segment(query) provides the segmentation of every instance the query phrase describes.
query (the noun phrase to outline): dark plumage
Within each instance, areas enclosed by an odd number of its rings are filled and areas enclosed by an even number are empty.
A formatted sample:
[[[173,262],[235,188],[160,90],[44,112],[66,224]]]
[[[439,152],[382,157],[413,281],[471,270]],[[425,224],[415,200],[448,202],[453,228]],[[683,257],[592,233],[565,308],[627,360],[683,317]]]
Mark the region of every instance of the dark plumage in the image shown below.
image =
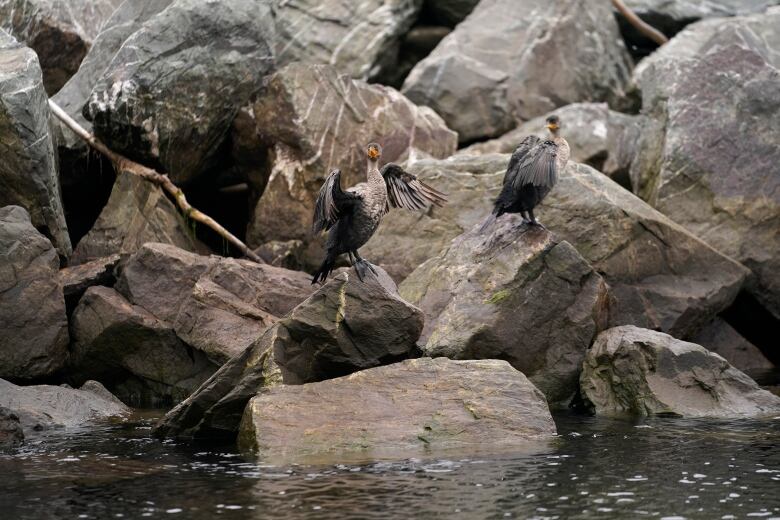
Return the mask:
[[[527,136],[512,154],[504,177],[502,190],[495,202],[493,211],[480,230],[484,230],[496,219],[505,213],[519,213],[532,225],[539,225],[532,211],[549,193],[557,182],[558,176],[568,162],[570,151],[567,141],[558,135],[559,123],[557,116],[552,116],[547,119],[547,127],[552,134],[552,139],[543,140],[534,135]]]
[[[346,190],[341,189],[341,173],[339,169],[332,170],[322,187],[316,202],[313,220],[313,232],[317,233],[324,230],[328,231],[326,246],[326,257],[313,278],[312,283],[325,280],[332,270],[339,255],[348,253],[360,279],[364,276],[366,267],[373,272],[373,267],[359,256],[358,250],[370,239],[391,206],[413,210],[423,209],[429,203],[440,206],[446,201],[446,197],[404,170],[398,164],[388,163],[379,172],[378,161],[381,156],[381,147],[373,143],[368,146],[367,181]]]

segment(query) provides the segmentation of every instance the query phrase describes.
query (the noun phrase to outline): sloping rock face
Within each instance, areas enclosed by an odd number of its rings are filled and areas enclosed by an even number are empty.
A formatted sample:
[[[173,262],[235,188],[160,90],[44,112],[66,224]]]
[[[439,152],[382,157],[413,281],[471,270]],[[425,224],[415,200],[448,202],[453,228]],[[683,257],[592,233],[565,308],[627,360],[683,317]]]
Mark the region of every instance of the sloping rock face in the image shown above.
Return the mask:
[[[557,115],[561,120],[562,134],[567,140],[571,149],[571,161],[588,164],[625,186],[630,186],[629,175],[630,166],[636,151],[636,147],[642,120],[641,116],[636,116],[610,110],[606,103],[575,103],[560,108],[524,123],[515,129],[496,139],[475,144],[460,150],[458,154],[491,153],[512,153],[524,138],[529,135],[536,135],[543,139],[548,137],[549,133],[545,127],[545,119],[551,115]]]
[[[369,84],[338,74],[333,67],[295,64],[285,68],[268,79],[254,107],[258,132],[271,148],[269,154],[270,180],[247,231],[247,242],[253,247],[274,240],[303,240],[307,245],[313,241],[309,231],[315,199],[323,181],[332,168],[340,168],[343,174],[342,183],[346,187],[365,180],[365,146],[374,139],[383,146],[383,162],[398,162],[424,154],[443,158],[455,152],[456,136],[431,109],[416,106],[392,88]],[[305,253],[310,264],[321,262],[321,249],[318,245]]]
[[[692,25],[679,34],[656,55],[649,57],[635,73],[635,80],[642,91],[642,109],[648,117],[643,129],[638,154],[631,171],[634,191],[659,210],[720,251],[746,265],[756,275],[749,291],[776,317],[780,317],[780,245],[776,232],[780,225],[780,149],[776,144],[780,138],[777,122],[780,118],[780,13],[779,6],[760,15],[722,20],[709,20]]]
[[[115,288],[133,304],[140,306],[161,320],[171,325],[179,338],[199,350],[220,365],[249,346],[271,325],[308,297],[314,290],[306,273],[254,263],[250,261],[193,254],[170,245],[149,243],[127,261]]]
[[[36,52],[40,60],[43,71],[43,79],[46,91],[50,95],[55,94],[78,69],[92,42],[121,0],[69,0],[65,2],[58,0],[0,0],[0,27],[13,34]]]
[[[582,394],[599,415],[640,415],[671,414],[688,417],[738,417],[770,414],[780,412],[780,398],[760,388],[752,379],[733,367],[721,357],[696,344],[681,341],[662,333],[630,326],[611,328],[601,333],[588,353],[581,377]]]
[[[0,137],[0,206],[17,205],[24,207],[29,211],[34,225],[50,238],[62,256],[68,256],[71,252],[71,245],[61,200],[56,157],[49,127],[49,111],[46,94],[43,87],[38,59],[32,50],[17,43],[11,36],[0,30]],[[0,21],[2,18],[2,2],[0,2]]]
[[[0,406],[0,453],[6,452],[14,449],[22,445],[24,441],[24,433],[17,414],[6,408]]]
[[[425,261],[436,256],[449,246],[450,241],[483,220],[491,209],[491,201],[498,195],[509,157],[502,154],[456,155],[443,160],[423,159],[406,166],[406,170],[422,179],[426,183],[447,194],[448,202],[444,207],[432,207],[423,213],[394,209],[385,217],[375,235],[361,250],[361,254],[371,261],[380,265],[399,283]]]
[[[359,79],[372,79],[396,64],[392,58],[396,55],[399,42],[415,20],[424,0],[373,0],[346,3],[338,0],[308,0],[289,2],[277,0],[271,3],[276,30],[275,53],[280,66],[297,62],[312,64],[331,64],[337,71]]]
[[[774,366],[758,348],[741,335],[723,319],[716,317],[699,332],[691,338],[691,342],[701,345],[722,357],[738,370],[748,372],[772,369]]]
[[[191,251],[202,251],[206,249],[195,237],[174,205],[159,187],[130,173],[120,172],[116,180],[110,197],[93,227],[78,243],[70,260],[70,264],[78,264],[116,254],[127,256],[139,250],[145,243],[152,242],[167,243]]]
[[[8,408],[18,415],[25,432],[29,433],[56,427],[74,427],[83,426],[91,422],[122,416],[129,413],[129,409],[112,396],[106,394],[105,389],[94,381],[80,389],[48,385],[18,386],[0,378],[0,407]]]
[[[346,377],[298,386],[283,385],[261,391],[247,406],[238,438],[239,448],[257,455],[260,460],[337,462],[346,460],[388,458],[401,459],[450,451],[500,452],[537,448],[556,434],[555,426],[543,395],[527,378],[504,361],[494,360],[468,361],[421,358],[358,372]]]
[[[468,18],[440,43],[433,53],[414,68],[404,83],[402,91],[415,103],[431,107],[442,116],[449,127],[457,131],[461,142],[498,136],[513,128],[518,120],[527,120],[569,103],[584,101],[615,101],[621,97],[630,73],[630,60],[621,39],[609,4],[596,0],[573,2],[548,2],[544,0],[482,0]]]
[[[422,312],[399,297],[394,283],[381,268],[376,267],[379,276],[367,275],[363,283],[350,270],[331,279],[315,293],[269,329],[249,348],[229,361],[192,395],[166,415],[157,428],[157,435],[172,437],[232,437],[236,435],[242,414],[248,402],[260,389],[280,384],[301,384],[344,375],[408,357],[414,353],[423,324]]]
[[[83,114],[92,122],[95,133],[111,147],[138,160],[162,166],[176,183],[186,182],[198,176],[223,141],[239,108],[245,105],[265,74],[274,67],[272,45],[274,32],[272,15],[269,4],[264,2],[203,2],[199,0],[175,0],[170,6],[148,20],[124,42],[92,90]]]
[[[65,304],[58,274],[59,262],[56,252],[50,242],[33,227],[26,211],[22,207],[9,206],[0,208],[0,377],[17,380],[28,380],[49,376],[61,368],[66,360],[68,340],[68,325],[65,313]]]
[[[205,354],[188,346],[178,338],[172,328],[142,308],[131,304],[113,289],[105,287],[91,287],[86,292],[73,314],[71,321],[73,339],[68,366],[69,377],[78,384],[89,379],[104,381],[123,402],[145,404],[161,404],[181,401],[216,371],[219,366],[209,360]]]
[[[403,297],[423,310],[427,319],[422,336],[423,351],[430,356],[443,356],[455,359],[506,359],[542,390],[552,405],[568,401],[576,393],[578,375],[585,352],[597,333],[605,327],[608,316],[608,294],[605,282],[568,242],[557,240],[549,232],[523,225],[519,216],[512,215],[497,221],[488,233],[480,234],[476,228],[455,239],[445,252],[423,264],[402,283],[399,291]]]

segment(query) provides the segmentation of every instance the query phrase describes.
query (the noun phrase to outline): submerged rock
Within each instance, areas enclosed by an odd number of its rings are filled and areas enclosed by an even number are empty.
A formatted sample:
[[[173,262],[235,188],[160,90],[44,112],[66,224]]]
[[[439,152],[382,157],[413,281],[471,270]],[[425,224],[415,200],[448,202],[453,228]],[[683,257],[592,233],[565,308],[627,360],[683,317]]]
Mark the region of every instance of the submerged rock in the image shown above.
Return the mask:
[[[342,462],[350,459],[405,458],[442,453],[521,451],[538,448],[555,436],[556,430],[543,395],[527,378],[504,361],[495,360],[467,361],[421,358],[358,372],[346,377],[298,386],[283,385],[261,391],[247,406],[238,438],[239,448],[257,455],[261,460],[292,461]]]
[[[52,375],[64,365],[67,356],[68,330],[62,286],[58,277],[59,259],[51,243],[32,226],[29,216],[23,208],[15,206],[0,207],[0,377],[17,380],[30,380]]]
[[[92,42],[101,30],[104,23],[122,0],[0,0],[0,28],[7,30],[35,51],[41,63],[45,88],[49,95],[55,94],[78,69]]]
[[[458,25],[427,58],[417,64],[405,81],[402,91],[415,103],[433,108],[459,136],[461,143],[500,135],[513,128],[518,120],[527,120],[569,103],[584,101],[615,101],[621,98],[630,72],[630,59],[621,39],[609,4],[598,0],[575,2],[548,2],[544,0],[482,0],[468,18]]]
[[[733,367],[723,358],[699,345],[678,340],[666,334],[630,326],[623,326],[606,330],[599,335],[587,355],[580,380],[583,397],[599,415],[643,415],[670,414],[688,417],[735,417],[764,415],[780,412],[780,398],[760,388],[752,379]]]
[[[93,381],[79,389],[60,386],[43,385],[27,386],[18,386],[0,378],[0,407],[10,408],[18,417],[26,434],[55,427],[75,427],[84,426],[89,423],[114,417],[120,417],[128,414],[130,410],[105,390],[100,384]]]
[[[608,316],[608,294],[605,282],[568,242],[560,241],[547,231],[522,225],[519,215],[511,215],[497,221],[488,232],[482,234],[475,228],[455,239],[443,253],[420,266],[400,286],[401,296],[422,309],[427,319],[422,336],[423,351],[430,356],[443,356],[455,359],[506,359],[542,390],[552,405],[566,402],[576,393],[577,379],[586,350],[599,330],[605,327]]]
[[[49,126],[49,111],[46,94],[43,87],[38,59],[32,50],[19,44],[11,36],[0,30],[0,159],[0,206],[17,205],[26,208],[35,226],[50,238],[61,256],[66,257],[71,254],[71,245],[61,199],[56,156]],[[4,4],[0,0],[0,21]]]
[[[722,357],[737,369],[745,372],[767,370],[771,369],[775,366],[766,358],[759,348],[754,345],[741,335],[722,318],[716,317],[695,335],[691,338],[691,342],[701,345]]]
[[[314,201],[323,181],[332,168],[341,168],[343,186],[347,187],[365,180],[365,146],[374,139],[383,146],[383,162],[402,161],[424,154],[440,157],[451,155],[455,151],[456,136],[431,109],[416,106],[392,88],[369,84],[338,74],[333,67],[292,64],[268,79],[253,109],[259,135],[271,148],[269,155],[271,174],[266,190],[256,207],[247,232],[247,241],[252,248],[269,241],[301,240],[308,245],[314,243],[310,231]],[[304,254],[306,264],[320,264],[322,251],[317,244]]]
[[[631,169],[633,190],[657,209],[723,253],[747,266],[755,275],[748,288],[752,295],[776,317],[780,317],[780,243],[776,236],[780,223],[780,148],[776,145],[780,138],[780,34],[780,10],[778,6],[761,15],[704,21],[688,27],[636,68],[634,79],[642,92],[642,109],[646,116],[637,157]]]
[[[24,433],[18,415],[7,408],[0,407],[0,453],[6,452],[14,449],[20,446],[24,443]]]
[[[265,75],[273,68],[273,20],[269,3],[244,1],[226,2],[203,2],[199,0],[176,0],[166,8],[145,21],[121,46],[95,85],[84,109],[84,115],[92,121],[95,134],[115,150],[141,161],[161,166],[177,184],[190,181],[202,173],[225,138],[240,107],[244,106]]]
[[[392,281],[381,268],[376,267],[379,276],[367,275],[363,283],[350,271],[337,275],[268,330],[249,348],[230,360],[192,395],[166,415],[157,428],[158,436],[187,437],[235,436],[246,403],[261,389],[279,384],[301,384],[340,376],[408,357],[414,353],[415,345],[424,324],[421,311],[400,298]]]

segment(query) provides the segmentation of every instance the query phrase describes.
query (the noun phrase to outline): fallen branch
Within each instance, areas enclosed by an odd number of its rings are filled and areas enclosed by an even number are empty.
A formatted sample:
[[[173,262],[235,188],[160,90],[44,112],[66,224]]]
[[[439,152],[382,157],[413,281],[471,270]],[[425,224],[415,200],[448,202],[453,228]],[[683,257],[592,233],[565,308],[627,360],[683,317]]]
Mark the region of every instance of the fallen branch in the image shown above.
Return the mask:
[[[652,40],[659,45],[662,45],[668,42],[668,38],[662,33],[642,20],[630,9],[624,4],[623,0],[612,0],[613,6],[626,18],[628,22],[642,34]]]
[[[244,243],[212,218],[191,206],[188,202],[183,191],[174,184],[167,176],[127,158],[122,155],[111,150],[66,113],[63,109],[50,99],[49,106],[54,115],[90,146],[112,161],[117,171],[124,171],[140,177],[159,186],[173,197],[177,205],[185,216],[190,219],[201,223],[214,231],[250,259],[258,263],[264,263],[262,259],[257,255]]]

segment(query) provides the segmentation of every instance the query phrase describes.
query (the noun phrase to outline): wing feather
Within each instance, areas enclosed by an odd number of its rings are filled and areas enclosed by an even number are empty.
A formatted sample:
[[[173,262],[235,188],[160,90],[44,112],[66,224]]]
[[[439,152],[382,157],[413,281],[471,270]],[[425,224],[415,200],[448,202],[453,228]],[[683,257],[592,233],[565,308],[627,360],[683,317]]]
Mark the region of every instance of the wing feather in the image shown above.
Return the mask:
[[[558,149],[556,142],[549,140],[539,142],[530,149],[518,163],[516,167],[513,171],[513,177],[511,181],[514,188],[518,189],[525,185],[531,184],[538,187],[552,187],[557,181],[558,174],[556,160]]]
[[[330,229],[339,219],[343,214],[351,209],[362,197],[355,192],[342,190],[341,185],[341,173],[339,169],[334,169],[329,174],[321,188],[315,204],[313,219],[312,229],[315,234],[321,231]]]
[[[383,167],[381,172],[386,182],[390,206],[414,210],[424,209],[428,203],[438,206],[443,206],[447,201],[446,195],[428,185],[396,164],[389,163]]]

